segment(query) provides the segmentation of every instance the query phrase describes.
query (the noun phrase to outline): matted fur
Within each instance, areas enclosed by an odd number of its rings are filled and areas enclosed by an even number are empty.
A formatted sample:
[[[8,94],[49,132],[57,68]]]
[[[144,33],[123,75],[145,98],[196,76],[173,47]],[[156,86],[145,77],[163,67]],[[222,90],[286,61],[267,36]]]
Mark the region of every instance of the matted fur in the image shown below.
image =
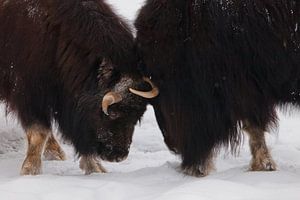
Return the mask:
[[[206,166],[212,152],[222,146],[230,144],[234,147],[238,146],[241,140],[240,127],[241,122],[246,120],[253,126],[259,128],[262,132],[276,126],[277,117],[274,109],[276,105],[285,105],[289,103],[295,105],[300,105],[300,41],[298,24],[300,23],[300,2],[295,0],[283,0],[279,1],[269,0],[148,0],[142,9],[135,23],[137,30],[137,44],[140,55],[145,65],[145,74],[152,77],[153,82],[160,88],[160,96],[153,103],[157,119],[168,146],[174,151],[182,155],[183,161],[183,168]]]
[[[9,0],[0,0],[0,99],[6,103],[11,111],[16,113],[25,129],[33,124],[38,124],[49,129],[53,120],[57,121],[63,137],[71,141],[80,155],[99,155],[104,159],[115,161],[127,156],[134,127],[146,109],[146,101],[128,92],[129,87],[144,89],[148,87],[138,71],[132,33],[125,21],[115,14],[109,6],[102,0]],[[111,106],[109,110],[110,116],[106,116],[101,110],[101,103],[104,93],[114,90],[122,93],[123,101],[118,104]]]

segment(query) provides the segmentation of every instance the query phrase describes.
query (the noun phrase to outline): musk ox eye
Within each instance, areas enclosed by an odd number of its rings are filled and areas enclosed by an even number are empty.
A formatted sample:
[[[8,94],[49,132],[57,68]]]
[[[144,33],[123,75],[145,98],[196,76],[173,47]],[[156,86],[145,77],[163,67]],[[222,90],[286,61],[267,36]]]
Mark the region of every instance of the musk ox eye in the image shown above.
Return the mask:
[[[120,118],[121,117],[121,113],[115,111],[111,111],[109,114],[109,118],[114,120]]]

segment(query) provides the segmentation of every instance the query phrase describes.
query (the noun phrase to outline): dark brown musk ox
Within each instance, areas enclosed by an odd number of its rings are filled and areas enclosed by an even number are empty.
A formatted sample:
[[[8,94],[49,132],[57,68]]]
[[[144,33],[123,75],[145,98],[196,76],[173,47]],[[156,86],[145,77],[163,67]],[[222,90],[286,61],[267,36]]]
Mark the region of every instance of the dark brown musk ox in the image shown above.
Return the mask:
[[[196,176],[202,176],[207,175],[212,167],[212,157],[223,146],[229,146],[235,153],[241,143],[242,139],[242,130],[246,131],[249,135],[252,158],[250,169],[254,171],[276,170],[276,166],[266,145],[264,133],[275,127],[278,123],[275,106],[284,107],[288,105],[300,106],[300,1],[292,0],[147,0],[145,5],[141,10],[135,23],[137,30],[137,37],[136,41],[139,53],[145,65],[144,72],[147,76],[151,76],[154,83],[160,90],[160,96],[152,102],[158,122],[166,143],[172,151],[182,156],[182,168],[185,173]]]
[[[0,98],[2,102],[6,103],[8,111],[16,114],[27,135],[28,143],[27,154],[20,173],[24,175],[33,175],[41,173],[41,157],[43,150],[46,158],[62,160],[66,158],[63,151],[52,135],[51,126],[54,121],[58,124],[62,136],[73,144],[79,156],[81,156],[80,165],[86,174],[105,171],[96,157],[110,161],[120,161],[127,157],[135,125],[145,111],[147,102],[142,98],[129,92],[129,88],[133,88],[143,90],[147,97],[151,98],[157,95],[158,90],[151,91],[150,80],[142,77],[138,70],[132,33],[125,21],[115,14],[109,6],[102,0],[0,0]]]

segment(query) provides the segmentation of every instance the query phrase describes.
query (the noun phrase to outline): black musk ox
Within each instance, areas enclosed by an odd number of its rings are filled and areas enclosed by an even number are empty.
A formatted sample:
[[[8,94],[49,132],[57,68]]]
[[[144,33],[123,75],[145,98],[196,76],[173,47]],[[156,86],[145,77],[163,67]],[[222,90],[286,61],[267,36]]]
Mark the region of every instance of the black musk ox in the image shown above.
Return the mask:
[[[146,108],[146,101],[142,98],[129,92],[129,87],[146,91],[151,89],[148,79],[143,79],[138,71],[133,37],[127,24],[115,14],[107,4],[102,0],[0,0],[0,99],[7,104],[8,112],[16,113],[28,137],[28,148],[27,155],[22,167],[21,174],[39,174],[41,170],[41,155],[45,146],[44,155],[49,158],[62,160],[66,157],[51,133],[51,123],[56,120],[63,137],[71,142],[81,158],[80,167],[88,173],[105,171],[95,157],[110,161],[121,161],[127,156],[135,124],[140,119]],[[150,92],[144,92],[144,96],[149,97],[155,96]],[[132,88],[133,93],[139,92]]]
[[[275,170],[276,167],[266,146],[264,133],[277,125],[275,106],[300,105],[300,1],[292,0],[148,0],[140,12],[135,24],[137,29],[137,44],[141,58],[145,65],[145,72],[152,80],[160,90],[160,96],[152,101],[158,122],[166,143],[171,150],[182,156],[182,168],[188,175],[201,176],[208,174],[212,165],[211,158],[222,146],[229,146],[236,151],[242,139],[241,131],[244,130],[249,134],[251,151],[253,158],[249,169],[254,171]]]

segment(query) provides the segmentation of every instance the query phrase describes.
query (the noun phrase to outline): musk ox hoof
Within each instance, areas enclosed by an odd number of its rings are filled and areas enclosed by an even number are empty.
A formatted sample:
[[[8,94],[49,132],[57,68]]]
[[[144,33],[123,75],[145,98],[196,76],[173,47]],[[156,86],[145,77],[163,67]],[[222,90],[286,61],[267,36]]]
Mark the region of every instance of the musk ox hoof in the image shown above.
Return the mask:
[[[85,175],[88,175],[94,173],[106,173],[106,171],[105,169],[95,158],[82,156],[80,162],[80,167],[85,173]]]
[[[252,160],[250,168],[250,171],[276,171],[276,165],[274,161],[270,158],[266,158],[264,159],[260,159]]]
[[[199,177],[204,177],[208,175],[209,173],[210,172],[203,171],[198,168],[192,167],[188,167],[190,168],[183,168],[183,173],[190,176]]]
[[[196,165],[197,166],[183,167],[182,168],[183,173],[190,176],[199,177],[204,177],[208,175],[209,175],[209,174],[214,168],[213,162],[208,165],[203,167]]]
[[[42,173],[41,163],[41,159],[39,158],[29,158],[27,157],[24,162],[22,166],[22,168],[20,174],[23,175],[37,175]]]
[[[60,148],[56,149],[45,149],[44,153],[43,153],[45,160],[51,161],[52,160],[62,161],[66,160],[66,155],[62,149]]]

